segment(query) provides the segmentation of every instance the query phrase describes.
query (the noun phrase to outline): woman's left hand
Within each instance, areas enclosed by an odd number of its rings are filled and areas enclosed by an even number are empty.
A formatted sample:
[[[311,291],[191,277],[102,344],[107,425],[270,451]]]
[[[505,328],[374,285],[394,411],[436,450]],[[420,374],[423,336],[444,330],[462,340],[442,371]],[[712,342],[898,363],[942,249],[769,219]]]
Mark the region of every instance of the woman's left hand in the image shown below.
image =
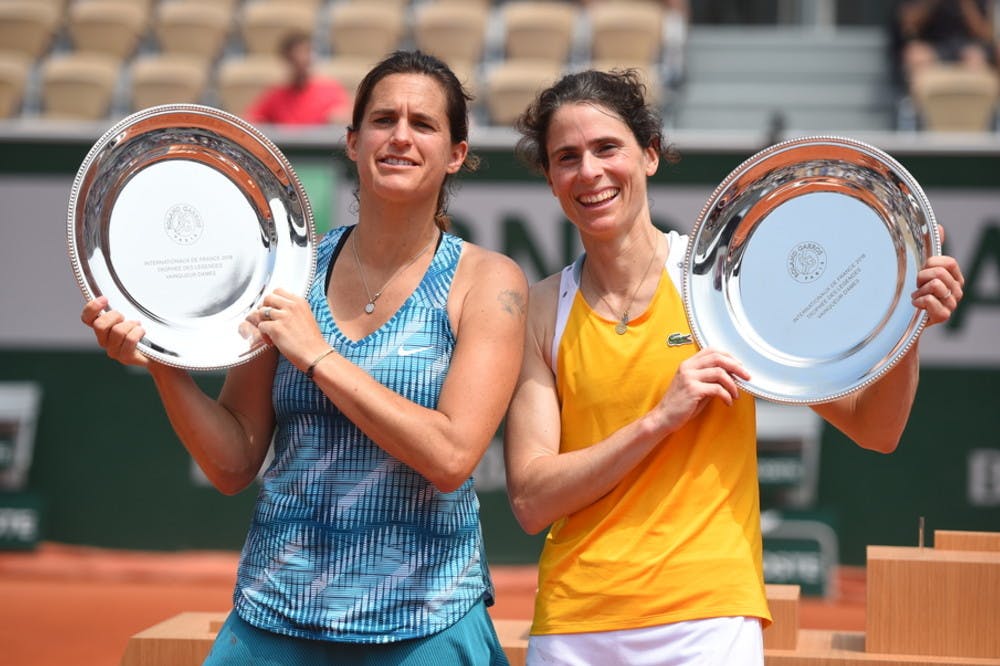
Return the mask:
[[[963,296],[964,278],[956,260],[950,255],[931,256],[917,274],[917,289],[911,294],[913,306],[928,312],[928,326],[940,323],[948,320],[957,307]],[[943,228],[939,226],[939,235],[944,238]]]
[[[309,304],[304,298],[286,290],[279,288],[263,297],[260,306],[247,317],[247,321],[256,326],[265,339],[276,346],[279,351],[300,369],[305,369],[317,355],[328,349],[330,345],[323,337]]]

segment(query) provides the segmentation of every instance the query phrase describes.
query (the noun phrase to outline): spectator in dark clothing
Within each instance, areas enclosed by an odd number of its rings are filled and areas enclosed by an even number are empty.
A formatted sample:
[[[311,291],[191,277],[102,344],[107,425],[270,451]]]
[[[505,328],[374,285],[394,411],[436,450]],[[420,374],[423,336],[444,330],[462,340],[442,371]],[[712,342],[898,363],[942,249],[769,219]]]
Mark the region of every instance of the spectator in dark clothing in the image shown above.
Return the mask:
[[[991,0],[900,0],[895,9],[892,38],[895,50],[898,82],[905,88],[915,72],[924,67],[940,63],[955,64],[978,69],[995,66],[997,59],[996,44],[993,31],[993,4]]]

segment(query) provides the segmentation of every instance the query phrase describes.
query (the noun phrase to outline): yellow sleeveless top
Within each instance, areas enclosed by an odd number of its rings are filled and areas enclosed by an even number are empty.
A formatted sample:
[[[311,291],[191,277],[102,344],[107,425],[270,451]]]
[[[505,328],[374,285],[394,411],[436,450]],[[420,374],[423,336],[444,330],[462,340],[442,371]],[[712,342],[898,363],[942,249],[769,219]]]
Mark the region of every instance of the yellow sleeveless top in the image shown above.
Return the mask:
[[[764,591],[753,397],[744,391],[731,408],[717,399],[655,449],[610,492],[595,503],[552,524],[539,563],[539,583],[532,634],[591,632],[647,627],[679,621],[726,616],[755,616],[771,622]],[[665,393],[680,363],[698,351],[694,343],[678,344],[678,337],[690,334],[679,292],[667,271],[663,272],[654,299],[643,316],[630,321],[626,335],[616,335],[613,322],[596,315],[576,288],[567,299],[571,304],[559,341],[554,341],[557,388],[561,406],[561,453],[581,449],[599,441],[648,412]],[[683,255],[681,238],[672,232],[670,258],[674,271]]]

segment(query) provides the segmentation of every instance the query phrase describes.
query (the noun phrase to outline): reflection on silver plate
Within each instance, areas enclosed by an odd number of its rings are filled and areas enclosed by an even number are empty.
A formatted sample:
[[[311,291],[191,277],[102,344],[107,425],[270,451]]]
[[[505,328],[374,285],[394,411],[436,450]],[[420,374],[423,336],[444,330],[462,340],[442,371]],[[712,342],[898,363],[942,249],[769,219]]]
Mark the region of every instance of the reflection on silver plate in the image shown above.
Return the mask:
[[[697,343],[728,351],[744,364],[752,378],[739,384],[755,396],[785,404],[815,404],[837,399],[871,384],[892,367],[916,340],[925,323],[926,314],[912,306],[910,294],[916,287],[916,274],[929,256],[940,253],[940,239],[932,210],[922,188],[900,164],[880,150],[857,141],[835,137],[807,137],[779,143],[747,159],[718,186],[705,205],[692,232],[684,263],[682,293],[689,322]]]
[[[147,356],[169,365],[198,370],[225,368],[248,361],[268,346],[245,320],[265,294],[278,287],[304,295],[315,273],[313,215],[304,190],[282,152],[256,128],[232,115],[210,107],[178,104],[152,107],[129,116],[107,131],[88,153],[73,183],[68,212],[68,248],[74,272],[86,299],[107,295],[110,308],[142,323],[146,333],[138,348]]]

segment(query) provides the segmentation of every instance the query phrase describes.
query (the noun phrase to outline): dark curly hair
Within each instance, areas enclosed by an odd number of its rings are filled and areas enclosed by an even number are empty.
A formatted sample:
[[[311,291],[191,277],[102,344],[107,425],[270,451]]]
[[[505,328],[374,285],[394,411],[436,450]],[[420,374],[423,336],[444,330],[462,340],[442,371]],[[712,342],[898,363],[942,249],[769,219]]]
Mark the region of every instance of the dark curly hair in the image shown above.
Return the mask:
[[[646,88],[637,69],[607,71],[591,70],[568,74],[540,93],[515,122],[515,129],[522,135],[515,147],[516,156],[531,168],[545,173],[548,169],[547,138],[553,115],[563,105],[577,103],[594,104],[613,112],[629,127],[641,148],[654,147],[664,161],[675,162],[678,158],[676,151],[663,141],[662,119],[657,109],[646,102]]]
[[[439,84],[445,96],[447,117],[451,141],[457,143],[468,140],[469,130],[468,104],[473,98],[465,89],[453,71],[439,58],[418,50],[408,51],[401,50],[393,52],[371,69],[357,87],[349,132],[354,132],[360,127],[366,109],[376,85],[387,76],[394,74],[421,74],[431,77]],[[445,179],[438,196],[435,224],[442,230],[447,230],[450,222],[446,212],[453,178],[450,173]],[[469,151],[462,166],[466,171],[475,171],[479,164],[479,158]]]

